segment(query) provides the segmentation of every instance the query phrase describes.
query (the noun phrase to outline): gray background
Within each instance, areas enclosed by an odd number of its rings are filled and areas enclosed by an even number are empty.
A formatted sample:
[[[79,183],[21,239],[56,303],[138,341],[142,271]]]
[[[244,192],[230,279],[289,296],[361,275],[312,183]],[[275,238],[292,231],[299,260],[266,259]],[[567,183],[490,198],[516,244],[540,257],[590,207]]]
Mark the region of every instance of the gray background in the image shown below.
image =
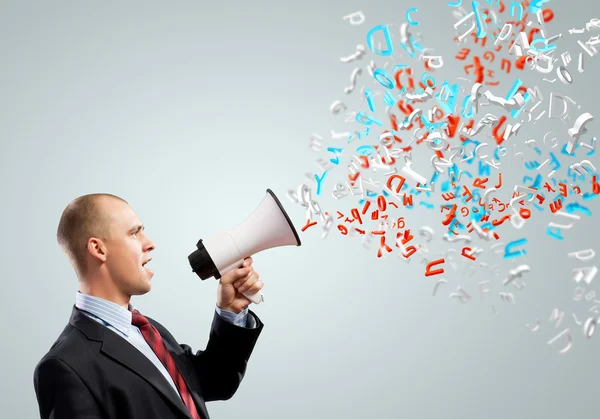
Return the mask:
[[[346,145],[329,139],[329,132],[350,129],[328,109],[336,98],[357,105],[359,96],[343,94],[353,67],[362,66],[364,85],[377,86],[366,76],[367,59],[343,65],[338,58],[351,54],[374,25],[403,22],[406,9],[417,6],[423,44],[446,56],[438,81],[464,75],[452,44],[454,18],[444,0],[424,3],[388,1],[218,2],[12,1],[0,6],[0,119],[3,235],[1,263],[3,339],[0,355],[3,418],[38,417],[32,381],[33,368],[66,325],[78,286],[75,274],[55,242],[56,225],[65,206],[76,196],[94,192],[109,192],[127,199],[155,242],[153,290],[132,302],[168,328],[180,342],[204,349],[214,311],[217,280],[200,281],[186,260],[198,239],[236,225],[254,210],[269,187],[278,195],[299,231],[306,221],[304,209],[286,197],[288,191],[307,181],[303,173],[321,173],[313,161],[332,156],[308,150],[308,136],[314,132],[325,138],[325,146]],[[592,301],[575,302],[572,268],[597,264],[567,258],[567,253],[596,246],[598,199],[582,203],[595,212],[593,218],[582,217],[559,243],[544,233],[551,218],[547,209],[519,231],[505,230],[503,241],[528,237],[527,256],[509,262],[489,253],[489,243],[477,241],[485,250],[480,259],[500,267],[499,277],[482,267],[474,277],[465,277],[462,263],[455,271],[446,267],[447,283],[431,296],[436,277],[424,278],[424,265],[416,258],[407,264],[392,256],[379,259],[356,238],[342,237],[336,229],[323,241],[316,226],[301,234],[301,248],[281,247],[253,256],[264,284],[265,304],[251,306],[265,324],[240,388],[231,400],[208,404],[212,418],[380,417],[471,418],[590,417],[597,413],[598,335],[587,340],[571,315],[585,321]],[[559,51],[570,50],[577,60],[576,39],[588,39],[591,34],[568,36],[568,28],[581,27],[600,11],[594,2],[554,0],[549,5],[555,13],[550,33],[563,33]],[[586,71],[580,75],[572,62],[573,86],[538,82],[547,98],[551,90],[567,93],[586,111],[597,115],[597,58],[586,57]],[[441,241],[440,213],[417,207],[405,215],[416,233],[421,225],[433,226],[438,237],[430,247],[439,252],[461,246]],[[513,289],[515,305],[499,300],[502,276],[522,262],[532,267],[523,290]],[[539,139],[551,128],[565,141],[568,125],[546,119],[538,125],[525,127],[516,140],[524,152],[526,137]],[[327,211],[350,209],[353,202],[332,200],[330,187],[346,173],[343,165],[325,181],[319,201]],[[568,326],[573,336],[573,347],[563,355],[546,342]],[[497,89],[503,97],[518,74],[525,80],[541,80],[540,74],[513,71]],[[474,297],[464,305],[447,296],[461,285]],[[353,27],[341,17],[361,9],[366,23]],[[566,312],[560,328],[547,321],[554,307]],[[476,282],[490,280],[490,291],[481,300]],[[542,324],[536,333],[526,330],[538,318]],[[598,278],[586,290],[598,290]]]

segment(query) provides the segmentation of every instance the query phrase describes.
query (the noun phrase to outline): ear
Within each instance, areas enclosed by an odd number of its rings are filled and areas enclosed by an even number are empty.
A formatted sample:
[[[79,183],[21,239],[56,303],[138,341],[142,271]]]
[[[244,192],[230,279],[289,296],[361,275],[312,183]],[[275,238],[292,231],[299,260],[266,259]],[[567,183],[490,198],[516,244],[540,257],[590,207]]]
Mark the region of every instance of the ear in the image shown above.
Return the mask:
[[[87,248],[90,254],[94,257],[103,262],[105,262],[107,257],[107,251],[106,247],[104,243],[101,239],[95,238],[90,238],[88,241]]]

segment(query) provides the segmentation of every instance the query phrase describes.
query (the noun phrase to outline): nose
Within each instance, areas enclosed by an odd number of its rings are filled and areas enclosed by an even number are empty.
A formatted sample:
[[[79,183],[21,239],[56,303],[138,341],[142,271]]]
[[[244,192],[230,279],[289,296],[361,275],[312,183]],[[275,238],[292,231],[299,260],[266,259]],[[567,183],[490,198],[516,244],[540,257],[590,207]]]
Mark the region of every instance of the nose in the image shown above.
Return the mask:
[[[149,251],[154,250],[156,247],[155,243],[150,239],[148,237],[147,242],[146,250]]]

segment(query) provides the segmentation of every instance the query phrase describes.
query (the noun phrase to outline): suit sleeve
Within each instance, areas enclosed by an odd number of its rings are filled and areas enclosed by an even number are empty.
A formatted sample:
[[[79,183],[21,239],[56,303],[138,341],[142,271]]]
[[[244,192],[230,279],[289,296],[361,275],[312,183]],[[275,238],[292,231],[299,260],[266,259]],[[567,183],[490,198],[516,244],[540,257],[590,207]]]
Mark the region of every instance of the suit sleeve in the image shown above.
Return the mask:
[[[256,326],[252,328],[239,327],[225,320],[215,312],[206,349],[198,351],[194,354],[189,346],[184,344],[180,345],[194,367],[195,373],[202,390],[203,397],[206,402],[218,400],[228,400],[235,394],[245,374],[248,361],[264,325],[253,312],[249,310],[248,315],[249,324]]]
[[[39,408],[41,419],[101,419],[102,417],[99,406],[87,387],[76,373],[65,363],[61,360],[56,358],[47,358],[37,365],[34,372],[34,386]]]
[[[244,310],[238,314],[224,309],[220,309],[217,305],[215,307],[216,312],[225,320],[233,324],[241,327],[252,328],[256,328],[256,323],[252,315],[248,316],[248,307],[244,308]]]

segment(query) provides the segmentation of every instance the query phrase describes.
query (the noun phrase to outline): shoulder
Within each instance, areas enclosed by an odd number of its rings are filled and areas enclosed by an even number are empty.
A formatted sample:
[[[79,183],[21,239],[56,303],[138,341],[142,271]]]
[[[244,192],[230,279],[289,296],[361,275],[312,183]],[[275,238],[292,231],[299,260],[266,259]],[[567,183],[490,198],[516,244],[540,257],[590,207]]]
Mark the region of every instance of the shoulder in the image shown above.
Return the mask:
[[[64,329],[49,349],[37,363],[34,370],[34,374],[37,376],[43,367],[49,367],[53,365],[58,365],[62,360],[62,363],[68,364],[68,360],[80,345],[80,340],[79,331],[69,324]]]
[[[67,324],[61,333],[48,350],[38,362],[36,365],[35,370],[37,371],[42,364],[47,363],[55,363],[51,360],[59,360],[68,365],[71,364],[74,359],[81,358],[86,352],[85,347],[89,341],[81,331],[69,324]]]

